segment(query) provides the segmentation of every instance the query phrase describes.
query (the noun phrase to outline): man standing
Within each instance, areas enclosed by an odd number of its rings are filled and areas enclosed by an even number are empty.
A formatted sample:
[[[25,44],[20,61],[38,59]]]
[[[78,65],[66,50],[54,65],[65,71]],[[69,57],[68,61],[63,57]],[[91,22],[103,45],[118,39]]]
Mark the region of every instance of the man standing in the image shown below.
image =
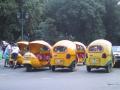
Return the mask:
[[[5,60],[4,67],[8,66],[9,65],[9,61],[11,52],[11,45],[9,44],[8,43],[7,47],[6,47],[4,52],[3,53],[3,57]]]

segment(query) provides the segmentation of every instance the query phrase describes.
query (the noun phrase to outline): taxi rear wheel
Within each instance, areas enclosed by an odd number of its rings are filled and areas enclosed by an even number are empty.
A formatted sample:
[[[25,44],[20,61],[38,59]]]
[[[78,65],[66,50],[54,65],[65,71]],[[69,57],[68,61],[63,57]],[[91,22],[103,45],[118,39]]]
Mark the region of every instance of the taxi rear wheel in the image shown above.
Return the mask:
[[[55,69],[55,66],[51,66],[51,69],[54,73]]]
[[[76,66],[75,62],[71,64],[73,65],[70,66],[70,71],[73,72],[74,71]]]
[[[110,73],[112,69],[112,65],[110,63],[106,68],[106,72],[109,73]]]
[[[89,66],[86,67],[88,72],[92,71],[91,70],[91,67]]]

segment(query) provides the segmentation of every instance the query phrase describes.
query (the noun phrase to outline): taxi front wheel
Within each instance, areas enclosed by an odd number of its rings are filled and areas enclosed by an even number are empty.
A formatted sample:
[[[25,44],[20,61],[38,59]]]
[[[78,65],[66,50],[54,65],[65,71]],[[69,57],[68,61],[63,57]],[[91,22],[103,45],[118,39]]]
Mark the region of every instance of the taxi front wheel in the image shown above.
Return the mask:
[[[26,65],[26,70],[27,72],[31,72],[32,70],[32,66],[30,65]]]

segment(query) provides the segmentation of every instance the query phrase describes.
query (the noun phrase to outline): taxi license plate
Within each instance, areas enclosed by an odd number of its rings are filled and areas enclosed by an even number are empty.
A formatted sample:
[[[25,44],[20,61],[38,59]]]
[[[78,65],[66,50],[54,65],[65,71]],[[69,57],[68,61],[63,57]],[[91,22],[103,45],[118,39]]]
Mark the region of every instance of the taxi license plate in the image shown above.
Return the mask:
[[[96,59],[93,59],[92,62],[94,64],[96,64]]]
[[[99,59],[93,58],[95,59],[91,59],[91,64],[99,64],[99,62],[100,64]]]
[[[62,64],[62,60],[55,60],[55,63],[58,64]]]
[[[24,63],[30,63],[30,61],[29,60],[25,60]]]

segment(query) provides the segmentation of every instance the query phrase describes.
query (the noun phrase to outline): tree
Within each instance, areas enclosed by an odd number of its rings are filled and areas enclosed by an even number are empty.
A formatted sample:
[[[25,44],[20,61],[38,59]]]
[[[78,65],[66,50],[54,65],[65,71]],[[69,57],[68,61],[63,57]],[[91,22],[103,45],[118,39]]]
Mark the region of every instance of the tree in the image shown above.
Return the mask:
[[[28,13],[29,13],[29,19],[25,21],[24,30],[24,34],[26,34],[30,36],[32,41],[33,40],[38,39],[42,39],[52,43],[62,39],[67,39],[80,41],[86,44],[88,44],[95,39],[104,38],[110,41],[114,44],[116,44],[116,45],[120,43],[119,38],[120,40],[120,5],[117,4],[119,0],[24,0],[25,2],[23,9]],[[18,40],[21,35],[21,27],[16,17],[18,10],[19,5],[15,2],[17,1],[21,1],[20,2],[23,0],[1,0],[0,3],[0,12],[1,10],[0,17],[0,31],[3,33],[0,33],[0,40],[14,40],[14,41]]]
[[[40,29],[39,28],[39,24],[44,20],[44,16],[43,11],[44,0],[27,0],[25,3],[25,8],[27,11],[28,13],[29,11],[30,17],[28,28],[27,30],[31,32],[30,35],[31,33],[31,40],[35,39],[34,35],[37,31],[37,33],[41,31],[39,31]]]
[[[102,21],[105,12],[105,8],[102,4],[95,0],[49,0],[49,1],[46,6],[45,13],[46,16],[51,18],[55,20],[56,22],[57,31],[61,32],[65,34],[72,35],[76,40],[81,41],[87,43],[88,43],[93,40],[99,38],[105,38],[106,33],[105,32],[104,24],[103,23],[103,19]]]
[[[0,35],[0,39],[3,40],[3,39],[6,40],[11,40],[9,41],[14,40],[14,38],[16,38],[14,35],[14,33],[18,34],[19,31],[17,30],[16,17],[16,7],[15,0],[1,0],[0,3],[0,12],[1,10],[0,17],[0,33],[1,31]]]
[[[117,5],[118,1],[119,0],[110,0],[112,1],[106,0],[105,4],[106,10],[106,14],[104,19],[106,31],[107,31],[106,39],[110,40],[113,44],[118,45],[120,42],[119,43],[120,35],[120,26],[119,28],[120,24],[120,12],[119,14],[120,10],[120,7]]]

